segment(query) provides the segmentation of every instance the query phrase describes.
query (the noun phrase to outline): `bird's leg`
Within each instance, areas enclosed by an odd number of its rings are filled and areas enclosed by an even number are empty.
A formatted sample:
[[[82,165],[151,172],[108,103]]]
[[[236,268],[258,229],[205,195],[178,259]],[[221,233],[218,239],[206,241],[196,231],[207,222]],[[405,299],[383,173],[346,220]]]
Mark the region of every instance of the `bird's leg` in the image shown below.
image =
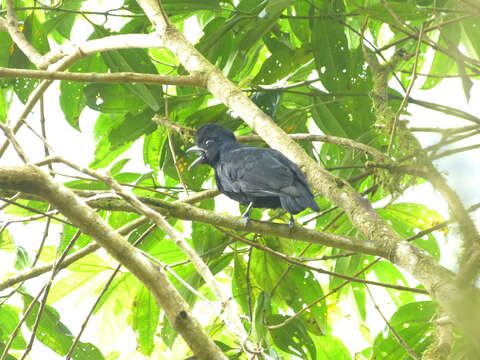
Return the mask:
[[[290,232],[293,229],[295,222],[293,215],[294,214],[290,214],[290,219],[288,225]]]
[[[250,202],[246,209],[242,215],[245,219],[245,227],[247,226],[249,221],[250,221],[250,215],[251,209],[253,205],[253,202]]]

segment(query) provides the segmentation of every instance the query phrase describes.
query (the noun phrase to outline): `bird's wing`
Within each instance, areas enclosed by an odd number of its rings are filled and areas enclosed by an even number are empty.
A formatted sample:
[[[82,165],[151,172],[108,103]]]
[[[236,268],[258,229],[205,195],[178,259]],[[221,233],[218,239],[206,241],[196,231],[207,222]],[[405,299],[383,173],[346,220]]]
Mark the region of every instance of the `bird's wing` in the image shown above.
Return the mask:
[[[246,194],[246,195],[262,197],[267,196],[278,196],[283,194],[294,195],[290,193],[295,188],[290,186],[294,183],[296,175],[294,170],[279,156],[284,157],[281,153],[272,149],[268,149],[249,147],[241,147],[230,151],[226,154],[222,154],[222,160],[218,168],[218,176],[225,191]]]

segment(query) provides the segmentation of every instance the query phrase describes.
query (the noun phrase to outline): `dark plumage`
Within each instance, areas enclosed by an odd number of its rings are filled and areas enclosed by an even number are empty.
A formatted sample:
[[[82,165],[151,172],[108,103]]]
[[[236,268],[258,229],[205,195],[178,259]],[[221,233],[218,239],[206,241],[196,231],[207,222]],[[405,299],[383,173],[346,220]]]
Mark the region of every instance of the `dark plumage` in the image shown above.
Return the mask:
[[[305,177],[298,166],[278,151],[270,148],[258,148],[237,143],[234,134],[230,131],[216,124],[209,124],[202,126],[197,132],[196,145],[186,151],[196,151],[200,153],[200,157],[191,164],[189,169],[199,164],[207,164],[214,168],[217,186],[222,193],[248,207],[244,215],[248,220],[251,207],[260,208],[282,208],[291,214],[296,214],[307,208],[311,208],[316,211],[321,211],[314,200]],[[293,226],[293,215],[288,225]]]

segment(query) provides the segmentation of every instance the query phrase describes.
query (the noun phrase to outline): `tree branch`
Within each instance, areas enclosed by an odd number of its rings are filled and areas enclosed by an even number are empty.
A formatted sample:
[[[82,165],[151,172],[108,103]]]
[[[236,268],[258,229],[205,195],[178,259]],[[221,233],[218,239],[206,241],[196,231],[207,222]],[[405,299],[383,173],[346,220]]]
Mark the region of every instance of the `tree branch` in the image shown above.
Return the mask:
[[[52,80],[61,80],[77,82],[90,82],[95,83],[99,82],[118,83],[135,83],[158,84],[165,84],[179,86],[192,86],[203,87],[201,79],[191,76],[174,76],[143,73],[122,72],[116,73],[83,73],[73,72],[51,71],[37,70],[13,69],[0,67],[0,77],[7,78],[27,78]]]
[[[32,165],[21,167],[3,168],[0,172],[0,183],[7,184],[11,190],[35,193],[54,206],[72,222],[77,225],[84,234],[90,236],[141,281],[152,293],[165,312],[171,324],[183,337],[196,356],[206,360],[227,360],[219,349],[203,330],[201,326],[192,315],[187,304],[160,268],[149,261],[134,247],[130,244],[119,234],[108,226],[106,222],[77,196],[72,192],[54,181],[37,167]]]
[[[402,239],[373,209],[371,204],[354,191],[344,180],[335,177],[322,168],[304,152],[302,148],[297,144],[264,113],[239,89],[226,78],[221,71],[206,60],[182,35],[169,21],[157,0],[136,0],[155,27],[157,33],[162,39],[166,48],[173,52],[188,72],[193,75],[200,74],[206,78],[207,89],[242,119],[272,147],[281,151],[300,166],[305,172],[312,187],[332,202],[338,205],[346,212],[352,223],[365,237],[369,241],[391,261],[416,277],[434,297],[452,316],[460,327],[465,326],[466,322],[478,329],[480,325],[480,320],[473,323],[471,314],[462,313],[459,309],[463,309],[461,296],[450,272],[443,268],[428,254]],[[480,342],[476,339],[477,345],[480,351]]]

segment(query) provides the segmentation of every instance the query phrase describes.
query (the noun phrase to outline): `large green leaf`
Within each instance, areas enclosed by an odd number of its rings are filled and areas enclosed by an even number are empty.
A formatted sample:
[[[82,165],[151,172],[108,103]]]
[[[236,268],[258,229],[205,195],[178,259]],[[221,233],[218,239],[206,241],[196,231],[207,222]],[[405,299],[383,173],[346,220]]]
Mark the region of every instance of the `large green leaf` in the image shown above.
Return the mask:
[[[270,334],[275,345],[280,349],[285,352],[306,360],[308,359],[315,360],[317,359],[317,349],[303,322],[300,319],[296,318],[287,323],[287,324],[278,328],[270,329]],[[288,316],[278,315],[269,315],[268,319],[269,325],[275,325],[281,323],[289,318]]]
[[[79,118],[82,111],[87,103],[84,89],[87,85],[86,83],[63,81],[60,84],[60,106],[68,123],[77,130],[79,130]],[[101,56],[97,55],[93,55],[78,61],[70,67],[69,71],[74,72],[94,72],[103,73],[107,72],[107,67],[103,62]]]
[[[424,230],[445,221],[440,214],[424,205],[412,203],[397,203],[389,206],[385,209],[379,209],[378,211],[381,216],[392,224],[392,226],[402,237],[407,238],[414,235],[417,231],[417,229]],[[415,241],[415,244],[427,251],[438,260],[440,256],[440,249],[436,240],[431,234],[426,237],[424,237]]]
[[[144,49],[125,49],[123,50],[115,50],[106,52],[102,52],[102,56],[105,62],[112,72],[135,72],[156,74],[157,72],[155,67]],[[147,85],[142,83],[128,83],[121,86],[126,88],[139,99],[143,103],[147,105],[154,111],[159,111],[162,94],[162,86]],[[95,31],[95,35],[101,37],[111,35],[102,28],[96,26]]]
[[[279,290],[282,296],[282,300],[286,302],[293,311],[297,312],[310,305],[319,299],[323,297],[324,293],[318,281],[311,271],[297,267],[293,267],[285,278],[280,282]],[[308,322],[309,326],[315,333],[320,334],[324,333],[327,328],[327,303],[323,300],[310,307],[310,311],[303,313],[303,318]]]
[[[427,77],[422,87],[423,90],[431,89],[440,83],[443,78],[442,76],[450,74],[455,68],[455,60],[449,56],[440,51],[436,51],[430,68],[429,75],[434,75],[431,77]],[[460,42],[460,38],[457,34],[461,33],[461,28],[459,23],[452,23],[447,26],[443,26],[440,30],[438,45],[444,48],[456,48]]]
[[[248,314],[250,310],[249,307],[249,289],[247,275],[247,264],[245,260],[240,256],[236,254],[234,258],[234,266],[232,280],[232,294],[234,298],[239,304],[242,308],[243,312]]]
[[[360,3],[355,3],[354,10],[364,14],[388,24],[393,24],[399,27],[398,19],[401,19],[405,21],[420,20],[426,20],[429,15],[429,9],[418,6],[414,3],[407,3],[399,1],[389,1],[387,6],[380,2],[376,2],[368,5],[369,6],[359,6]]]
[[[435,313],[436,306],[431,302],[425,301],[407,304],[399,308],[389,320],[389,324],[395,329],[395,331],[418,356],[423,352],[433,340],[431,321]],[[376,337],[373,346],[373,356],[380,358],[402,359],[410,357],[407,352],[388,328],[386,328],[387,336],[382,332]]]
[[[382,261],[377,263],[374,268],[375,274],[379,281],[389,284],[393,285],[397,285],[410,286],[406,280],[402,274],[394,265],[386,261]],[[386,288],[386,289],[396,306],[400,306],[409,303],[414,302],[415,300],[414,296],[410,293],[406,291],[400,291],[390,288]]]
[[[311,57],[311,48],[307,45],[297,48],[292,48],[288,46],[283,42],[274,38],[268,40],[267,44],[269,49],[272,54],[263,64],[259,72],[253,80],[252,83],[261,85],[273,83],[288,76],[292,71],[305,64]]]
[[[46,11],[46,17],[47,19],[44,24],[44,30],[47,34],[53,32],[53,35],[59,43],[62,40],[56,33],[60,34],[62,38],[69,39],[71,31],[76,19],[79,14],[75,11],[80,9],[82,7],[82,3],[86,0],[70,0],[61,4],[61,8],[66,10],[68,10],[64,12],[60,11]],[[74,11],[67,11],[72,10]]]
[[[263,291],[257,296],[253,311],[252,320],[253,330],[252,334],[253,340],[257,343],[262,344],[266,342],[266,336],[268,332],[267,326],[267,318],[271,312],[271,297],[265,292]]]
[[[253,248],[250,261],[251,263],[251,271],[252,275],[255,279],[259,286],[266,292],[270,293],[275,285],[287,268],[287,266],[284,262],[280,262],[277,258],[263,251],[261,251]]]
[[[136,112],[144,109],[144,102],[124,86],[119,84],[113,84],[96,83],[88,85],[84,88],[84,92],[87,106],[88,106],[94,110],[104,113],[117,113]]]
[[[60,316],[54,308],[46,304],[36,332],[35,333],[36,338],[45,345],[58,354],[62,356],[66,355],[73,341],[74,337],[69,330],[60,320]],[[87,343],[79,342],[73,353],[73,358],[87,358],[93,360],[103,360],[104,358],[100,351],[92,343]],[[26,322],[27,326],[31,330],[36,320],[40,305],[37,301],[33,307],[33,309],[27,317]],[[29,306],[34,299],[30,296],[24,293],[23,300],[25,308]]]
[[[344,92],[349,86],[350,80],[345,76],[348,72],[350,55],[348,43],[344,31],[343,25],[333,18],[338,15],[334,13],[344,13],[343,3],[339,0],[333,0],[326,10],[332,17],[319,17],[320,12],[314,9],[312,21],[312,46],[317,72],[322,82],[326,89],[332,92]]]
[[[114,129],[122,124],[124,120],[124,116],[121,114],[101,114],[98,118],[95,124],[94,133],[96,140],[95,160],[90,165],[91,167],[96,168],[104,167],[111,163],[114,159],[129,148],[131,144],[131,142],[118,146],[114,146],[110,141],[110,134]]]
[[[8,305],[3,304],[0,308],[0,344],[4,343],[5,345],[8,341],[10,336],[19,322],[18,309]],[[12,342],[11,349],[15,350],[20,349],[24,349],[26,345],[26,341],[20,331]]]
[[[329,360],[333,359],[338,360],[351,360],[352,358],[347,348],[340,339],[332,335],[325,335],[317,338],[315,340],[317,352],[318,355],[317,360]]]
[[[159,320],[160,311],[155,299],[149,290],[142,286],[137,293],[133,302],[132,321],[132,327],[137,336],[137,341],[140,352],[146,355],[151,355],[155,345],[155,335]]]

